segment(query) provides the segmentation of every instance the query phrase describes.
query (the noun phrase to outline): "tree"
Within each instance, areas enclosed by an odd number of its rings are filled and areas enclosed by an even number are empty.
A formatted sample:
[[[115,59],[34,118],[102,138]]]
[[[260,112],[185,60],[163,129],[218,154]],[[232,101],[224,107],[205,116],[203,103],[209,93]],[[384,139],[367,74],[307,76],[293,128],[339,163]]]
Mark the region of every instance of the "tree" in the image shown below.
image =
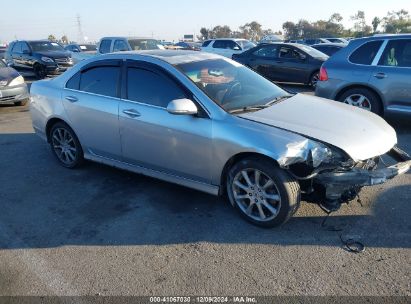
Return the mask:
[[[200,30],[201,37],[200,35],[199,39],[202,40],[208,40],[210,37],[209,38],[210,32],[207,28],[203,27]]]
[[[232,32],[229,26],[225,25],[223,26],[219,26],[214,27],[212,31],[212,37],[210,38],[227,38],[231,37]]]
[[[64,44],[68,44],[69,42],[69,40],[67,36],[65,35],[64,34],[61,38],[61,42]]]
[[[372,28],[366,24],[365,14],[364,11],[358,11],[355,15],[351,17],[351,20],[355,21],[353,30],[354,28],[355,36],[358,37],[363,37],[371,34]]]
[[[53,42],[57,41],[56,37],[53,35],[51,33],[48,37],[48,40]]]
[[[339,13],[335,13],[330,17],[329,22],[331,22],[340,23],[343,19],[343,18]]]
[[[254,41],[259,41],[262,37],[264,34],[263,35],[262,25],[255,21],[253,21],[253,22],[245,24],[246,25],[240,26],[240,30],[243,34],[243,36],[246,40],[247,39]]]
[[[373,33],[376,33],[379,25],[380,25],[381,21],[381,19],[377,17],[373,17],[375,18],[372,21]]]
[[[385,32],[388,33],[407,33],[411,31],[411,18],[407,10],[401,10],[396,12],[394,11],[388,12],[387,16],[383,18],[384,28]]]

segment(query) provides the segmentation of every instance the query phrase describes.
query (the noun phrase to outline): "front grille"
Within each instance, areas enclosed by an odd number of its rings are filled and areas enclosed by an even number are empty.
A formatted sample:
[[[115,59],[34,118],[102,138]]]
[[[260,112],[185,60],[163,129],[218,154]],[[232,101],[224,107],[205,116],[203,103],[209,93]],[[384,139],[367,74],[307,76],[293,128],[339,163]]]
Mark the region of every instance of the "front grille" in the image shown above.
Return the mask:
[[[59,64],[69,63],[70,62],[68,58],[57,58],[53,60],[55,61],[55,62]]]
[[[15,99],[17,97],[15,96],[9,96],[5,97],[1,97],[0,99],[0,102],[10,101]]]

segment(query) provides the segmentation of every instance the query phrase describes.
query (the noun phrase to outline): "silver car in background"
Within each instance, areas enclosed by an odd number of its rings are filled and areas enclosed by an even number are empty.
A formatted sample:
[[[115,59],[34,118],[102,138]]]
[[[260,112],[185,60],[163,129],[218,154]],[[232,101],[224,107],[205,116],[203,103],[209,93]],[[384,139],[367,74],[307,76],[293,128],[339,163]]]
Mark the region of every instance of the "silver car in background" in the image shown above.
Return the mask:
[[[411,34],[404,35],[385,35],[351,40],[348,46],[338,52],[323,64],[320,73],[320,80],[317,84],[316,91],[317,96],[335,100],[371,111],[379,115],[395,114],[400,113],[411,115]]]
[[[75,168],[87,159],[179,184],[215,195],[227,194],[232,205],[250,222],[265,227],[277,226],[287,221],[298,209],[301,199],[317,203],[328,210],[335,210],[355,197],[363,186],[380,184],[410,169],[409,157],[397,147],[396,133],[384,120],[374,114],[313,96],[290,94],[251,70],[231,60],[215,54],[187,51],[158,51],[116,53],[99,56],[82,62],[54,80],[34,82],[31,89],[31,112],[34,129],[49,144],[54,155],[64,167]],[[379,166],[379,157],[387,153],[397,160],[391,167]],[[361,124],[361,133],[351,126]]]

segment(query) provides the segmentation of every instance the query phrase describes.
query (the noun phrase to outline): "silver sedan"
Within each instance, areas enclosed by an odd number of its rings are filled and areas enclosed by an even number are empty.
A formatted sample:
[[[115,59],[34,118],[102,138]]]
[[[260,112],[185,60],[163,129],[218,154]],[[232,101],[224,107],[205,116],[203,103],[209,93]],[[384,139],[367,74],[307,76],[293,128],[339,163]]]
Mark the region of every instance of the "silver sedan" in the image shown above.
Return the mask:
[[[380,184],[410,169],[409,156],[397,148],[396,132],[381,118],[366,111],[312,96],[290,94],[251,70],[229,59],[208,52],[156,51],[115,53],[96,57],[82,62],[62,75],[52,80],[34,82],[31,89],[31,113],[35,132],[50,144],[52,152],[64,167],[73,168],[80,166],[85,159],[102,163],[171,182],[216,195],[227,194],[230,202],[246,219],[259,226],[272,227],[284,223],[296,212],[301,200],[317,203],[329,211],[337,210],[342,204],[355,198],[363,186]],[[394,165],[388,167],[379,165],[380,156],[388,153],[397,161]]]

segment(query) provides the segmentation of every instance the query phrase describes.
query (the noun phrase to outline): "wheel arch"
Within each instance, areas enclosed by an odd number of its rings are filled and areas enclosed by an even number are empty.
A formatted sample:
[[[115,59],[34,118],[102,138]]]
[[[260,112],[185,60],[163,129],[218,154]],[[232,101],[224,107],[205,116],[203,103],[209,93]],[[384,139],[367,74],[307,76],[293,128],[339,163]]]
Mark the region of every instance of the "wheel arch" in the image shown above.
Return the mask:
[[[378,90],[370,86],[363,84],[353,84],[348,86],[347,86],[340,89],[335,96],[335,100],[338,101],[343,94],[352,89],[366,89],[374,93],[378,98],[381,106],[383,116],[385,112],[384,102],[382,101],[384,100],[383,97]]]
[[[68,122],[63,119],[59,117],[52,117],[47,121],[45,129],[47,140],[47,142],[50,142],[50,132],[52,128],[56,123],[61,122],[69,126],[73,131],[74,132],[73,128],[72,128]],[[78,138],[77,134],[76,135]]]
[[[226,192],[226,187],[225,183],[227,176],[228,173],[231,167],[235,164],[245,159],[254,157],[257,158],[262,158],[267,160],[271,162],[277,166],[279,166],[279,165],[276,159],[265,154],[257,152],[241,152],[232,156],[225,164],[222,171],[220,178],[220,195],[225,194]]]

